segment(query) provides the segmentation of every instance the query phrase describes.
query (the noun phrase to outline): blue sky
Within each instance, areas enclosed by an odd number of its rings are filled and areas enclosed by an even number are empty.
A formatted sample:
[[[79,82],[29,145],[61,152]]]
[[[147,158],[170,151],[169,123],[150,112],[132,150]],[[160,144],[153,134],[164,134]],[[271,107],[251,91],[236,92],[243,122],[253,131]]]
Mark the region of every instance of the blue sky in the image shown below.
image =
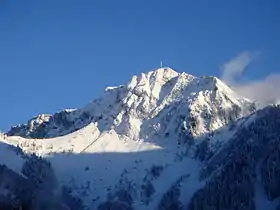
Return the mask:
[[[184,71],[194,75],[221,75],[221,66],[244,51],[260,51],[260,57],[250,64],[244,73],[245,77],[249,80],[261,79],[272,73],[278,73],[280,64],[280,0],[240,0],[232,1],[216,0],[212,1],[160,0],[146,0],[140,1],[122,0],[118,1],[108,0],[82,0],[78,1],[70,0],[47,0],[43,1],[1,0],[0,5],[0,71],[1,75],[0,92],[1,96],[0,111],[0,129],[7,130],[9,126],[24,122],[31,117],[40,113],[52,113],[65,108],[80,107],[100,95],[106,86],[116,85],[126,83],[132,75],[159,67],[161,59],[168,66],[179,71]]]

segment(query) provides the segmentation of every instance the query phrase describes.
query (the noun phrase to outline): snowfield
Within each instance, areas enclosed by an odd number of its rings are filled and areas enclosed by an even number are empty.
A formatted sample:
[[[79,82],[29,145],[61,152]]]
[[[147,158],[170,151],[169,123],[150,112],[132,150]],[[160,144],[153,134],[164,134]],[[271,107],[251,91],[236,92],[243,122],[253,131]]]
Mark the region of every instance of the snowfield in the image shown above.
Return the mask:
[[[176,161],[175,155],[178,150],[174,148],[167,149],[148,142],[129,140],[131,139],[121,139],[114,130],[106,131],[101,134],[94,124],[90,124],[86,127],[73,133],[61,137],[46,139],[29,139],[13,136],[8,138],[8,142],[15,146],[19,145],[25,153],[30,154],[34,153],[47,159],[51,162],[55,173],[60,183],[73,188],[76,195],[80,196],[88,207],[93,208],[97,208],[101,203],[106,201],[108,193],[113,192],[127,183],[123,183],[117,186],[121,178],[125,175],[133,184],[135,200],[133,207],[139,209],[155,208],[158,204],[163,195],[172,185],[178,179],[183,176],[197,172],[201,162],[186,158],[180,161]],[[154,197],[146,198],[141,190],[142,185],[149,181],[153,183],[156,190]],[[152,176],[148,179],[149,171],[155,166],[162,167],[162,174],[159,179]],[[19,163],[23,164],[23,160],[20,159]],[[16,171],[20,171],[20,164]],[[12,162],[8,167],[13,167]],[[151,200],[147,205],[146,200]],[[192,177],[192,181],[197,179]],[[191,187],[196,189],[196,185]],[[3,154],[10,156],[12,154]]]

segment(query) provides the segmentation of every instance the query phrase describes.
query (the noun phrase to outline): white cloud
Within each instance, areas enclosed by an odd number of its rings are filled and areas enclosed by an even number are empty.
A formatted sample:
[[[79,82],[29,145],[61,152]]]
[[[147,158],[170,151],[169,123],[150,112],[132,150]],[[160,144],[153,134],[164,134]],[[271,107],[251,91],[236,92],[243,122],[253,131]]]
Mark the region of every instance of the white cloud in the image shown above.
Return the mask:
[[[230,85],[235,85],[240,77],[241,77],[245,69],[251,62],[257,58],[260,53],[258,51],[252,52],[246,51],[241,53],[226,63],[221,67],[222,71],[222,74],[221,79]]]
[[[232,88],[240,94],[250,99],[257,100],[264,104],[280,102],[280,74],[276,73],[270,74],[264,78],[257,80],[253,80],[245,82],[241,82],[243,74],[247,66],[259,56],[260,52],[253,52],[245,51],[240,54],[236,57],[226,63],[222,67],[222,74],[221,79],[228,84],[232,86]]]
[[[249,82],[244,84],[240,84],[234,87],[235,90],[244,96],[251,99],[258,100],[263,103],[267,104],[268,103],[274,103],[279,102],[280,96],[280,74],[271,74],[269,75],[263,79]]]

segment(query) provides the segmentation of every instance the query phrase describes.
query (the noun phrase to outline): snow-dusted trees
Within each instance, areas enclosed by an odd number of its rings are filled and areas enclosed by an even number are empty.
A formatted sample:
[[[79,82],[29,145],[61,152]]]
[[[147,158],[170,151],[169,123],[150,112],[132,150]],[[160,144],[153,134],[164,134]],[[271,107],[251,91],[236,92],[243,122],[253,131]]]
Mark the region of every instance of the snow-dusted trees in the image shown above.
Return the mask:
[[[25,210],[30,209],[32,204],[30,191],[31,193],[32,189],[32,187],[30,190],[28,180],[13,171],[6,166],[4,165],[0,165],[0,208],[1,210],[10,209],[20,209]]]
[[[257,173],[261,173],[261,180],[266,193],[269,199],[272,200],[280,196],[280,182],[278,177],[280,176],[280,151],[279,147],[280,143],[280,107],[269,107],[257,113],[258,118],[249,125],[242,127],[223,149],[216,154],[206,164],[206,166],[202,172],[202,178],[209,177],[212,175],[210,179],[202,189],[195,193],[189,204],[189,210],[212,209],[219,210],[229,210],[233,209],[246,210],[255,210],[254,198],[255,186]],[[259,165],[261,170],[257,170]]]
[[[185,209],[183,208],[184,206],[180,200],[181,193],[180,189],[183,181],[187,178],[188,178],[188,175],[183,176],[179,177],[169,189],[163,196],[161,199],[157,208],[159,210],[171,210],[169,209],[176,210],[181,210]]]
[[[135,188],[135,183],[131,180],[126,177],[126,175],[128,171],[124,170],[118,183],[116,184],[114,192],[109,192],[107,196],[107,201],[103,203],[102,203],[98,206],[98,210],[121,210],[119,209],[126,210],[133,210],[133,207],[132,207],[134,199],[136,193]]]
[[[34,185],[37,189],[40,185],[44,184],[47,182],[49,186],[49,187],[53,187],[57,185],[57,181],[54,173],[51,166],[50,162],[46,160],[41,157],[38,157],[34,154],[30,156],[24,164],[22,168],[22,173],[31,180]]]
[[[71,189],[64,186],[59,186],[56,177],[52,168],[50,162],[41,157],[38,157],[34,154],[27,158],[27,160],[24,164],[22,168],[22,173],[28,178],[28,182],[30,183],[29,187],[30,191],[29,192],[32,196],[32,210],[42,210],[46,209],[59,210],[80,210],[84,209],[84,208],[80,199],[71,195]]]
[[[82,202],[80,198],[77,197],[72,195],[72,190],[69,188],[65,186],[62,186],[60,192],[61,192],[61,196],[60,199],[63,204],[63,205],[68,207],[68,210],[84,210],[84,207]]]
[[[233,209],[246,210],[253,210],[255,209],[253,197],[254,197],[254,181],[253,176],[255,175],[251,173],[250,168],[247,161],[241,158],[235,162],[231,162],[223,168],[219,175],[206,184],[204,188],[196,192],[189,205],[189,210],[198,210],[202,209],[215,210],[229,210]]]
[[[46,160],[34,154],[28,157],[22,168],[22,173],[27,177],[31,184],[33,200],[33,210],[46,209],[50,208],[53,209],[58,209],[60,205],[60,199],[55,196],[53,192],[58,186],[58,184],[50,163]]]
[[[212,155],[211,150],[210,152],[209,145],[210,139],[206,137],[200,144],[199,143],[196,149],[196,154],[195,154],[197,159],[201,160],[199,161],[204,161],[209,159]]]
[[[270,150],[269,148],[268,153],[265,157],[260,167],[261,179],[263,185],[266,193],[269,200],[273,200],[278,197],[280,196],[280,179],[279,181],[280,173],[280,149],[279,144],[280,140],[278,138],[278,141],[274,141],[270,146]]]

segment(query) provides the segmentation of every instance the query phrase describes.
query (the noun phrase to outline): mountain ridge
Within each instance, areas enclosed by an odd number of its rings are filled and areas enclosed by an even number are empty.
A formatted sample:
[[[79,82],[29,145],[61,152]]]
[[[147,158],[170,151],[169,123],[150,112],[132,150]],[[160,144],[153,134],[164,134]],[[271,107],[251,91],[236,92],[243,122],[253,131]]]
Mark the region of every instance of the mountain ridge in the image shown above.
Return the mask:
[[[274,170],[269,153],[271,149],[265,141],[260,140],[260,135],[269,142],[277,142],[278,129],[280,125],[277,120],[280,110],[279,105],[271,105],[258,110],[255,102],[240,96],[219,79],[211,76],[197,77],[184,73],[179,73],[169,68],[162,68],[135,76],[125,85],[106,88],[102,96],[81,108],[61,111],[52,115],[40,115],[31,119],[25,124],[14,127],[2,138],[1,142],[13,146],[18,155],[23,154],[23,159],[17,159],[14,167],[18,174],[20,167],[30,155],[34,154],[45,159],[50,162],[57,177],[57,182],[61,185],[71,189],[71,195],[78,196],[89,209],[144,209],[186,209],[190,210],[201,209],[221,209],[225,210],[234,208],[250,210],[257,208],[256,204],[265,206],[266,200],[273,199],[278,199],[279,195],[271,187],[270,180],[266,174],[266,169],[262,165],[262,174],[253,172],[256,168],[254,157],[258,157],[258,166],[264,157],[268,157],[269,171]],[[239,172],[236,168],[243,156],[247,158],[248,165],[254,169],[246,167]],[[259,156],[248,152],[247,146],[259,152],[262,147],[266,150]],[[242,197],[237,195],[244,186],[249,186],[249,193]],[[263,187],[269,199],[257,193],[250,192]],[[246,178],[248,174],[256,174],[262,177],[260,182],[253,178]],[[225,188],[220,188],[220,183],[231,186],[234,192],[227,192]],[[277,200],[268,210],[274,210],[278,204]],[[237,177],[242,187],[231,179]],[[256,187],[248,182],[261,183]],[[231,176],[231,172],[236,172],[238,176]],[[259,195],[259,202],[253,199]],[[216,189],[220,194],[216,194],[212,189]],[[263,134],[257,135],[259,129]],[[267,122],[272,114],[271,122]],[[277,185],[277,181],[273,179],[273,183]],[[245,199],[245,205],[240,201]],[[8,165],[8,161],[1,162]]]
[[[214,108],[218,110],[218,106],[222,106],[223,111],[233,105],[239,107],[246,103],[246,106],[250,104],[249,100],[238,96],[235,93],[216,77],[206,77],[198,78],[183,72],[180,74],[169,68],[162,68],[135,76],[133,76],[126,86],[122,85],[106,91],[104,95],[83,107],[83,108],[71,110],[64,110],[53,115],[40,115],[33,118],[26,123],[14,127],[6,133],[8,136],[17,135],[24,137],[41,138],[48,137],[53,137],[56,135],[45,133],[37,134],[36,130],[40,133],[46,126],[50,126],[54,130],[62,126],[62,133],[57,135],[64,135],[63,131],[67,130],[75,120],[80,122],[74,122],[77,124],[71,127],[68,133],[79,129],[88,123],[93,122],[97,122],[101,130],[110,129],[110,126],[118,126],[117,130],[126,129],[121,127],[123,114],[135,115],[136,120],[147,118],[155,118],[164,108],[168,108],[169,104],[179,101],[186,102],[187,99],[190,104],[194,99],[198,102],[194,106],[198,106],[207,97],[206,107],[215,102],[220,103]],[[103,118],[106,112],[110,115],[104,120]],[[104,110],[104,104],[108,104],[107,110]],[[219,127],[223,123],[217,122],[219,125],[214,125]],[[113,106],[118,108],[112,110]],[[214,97],[218,97],[218,102]],[[200,108],[194,107],[195,110]],[[202,97],[202,101],[197,101],[201,99]],[[105,120],[110,122],[104,122]]]

